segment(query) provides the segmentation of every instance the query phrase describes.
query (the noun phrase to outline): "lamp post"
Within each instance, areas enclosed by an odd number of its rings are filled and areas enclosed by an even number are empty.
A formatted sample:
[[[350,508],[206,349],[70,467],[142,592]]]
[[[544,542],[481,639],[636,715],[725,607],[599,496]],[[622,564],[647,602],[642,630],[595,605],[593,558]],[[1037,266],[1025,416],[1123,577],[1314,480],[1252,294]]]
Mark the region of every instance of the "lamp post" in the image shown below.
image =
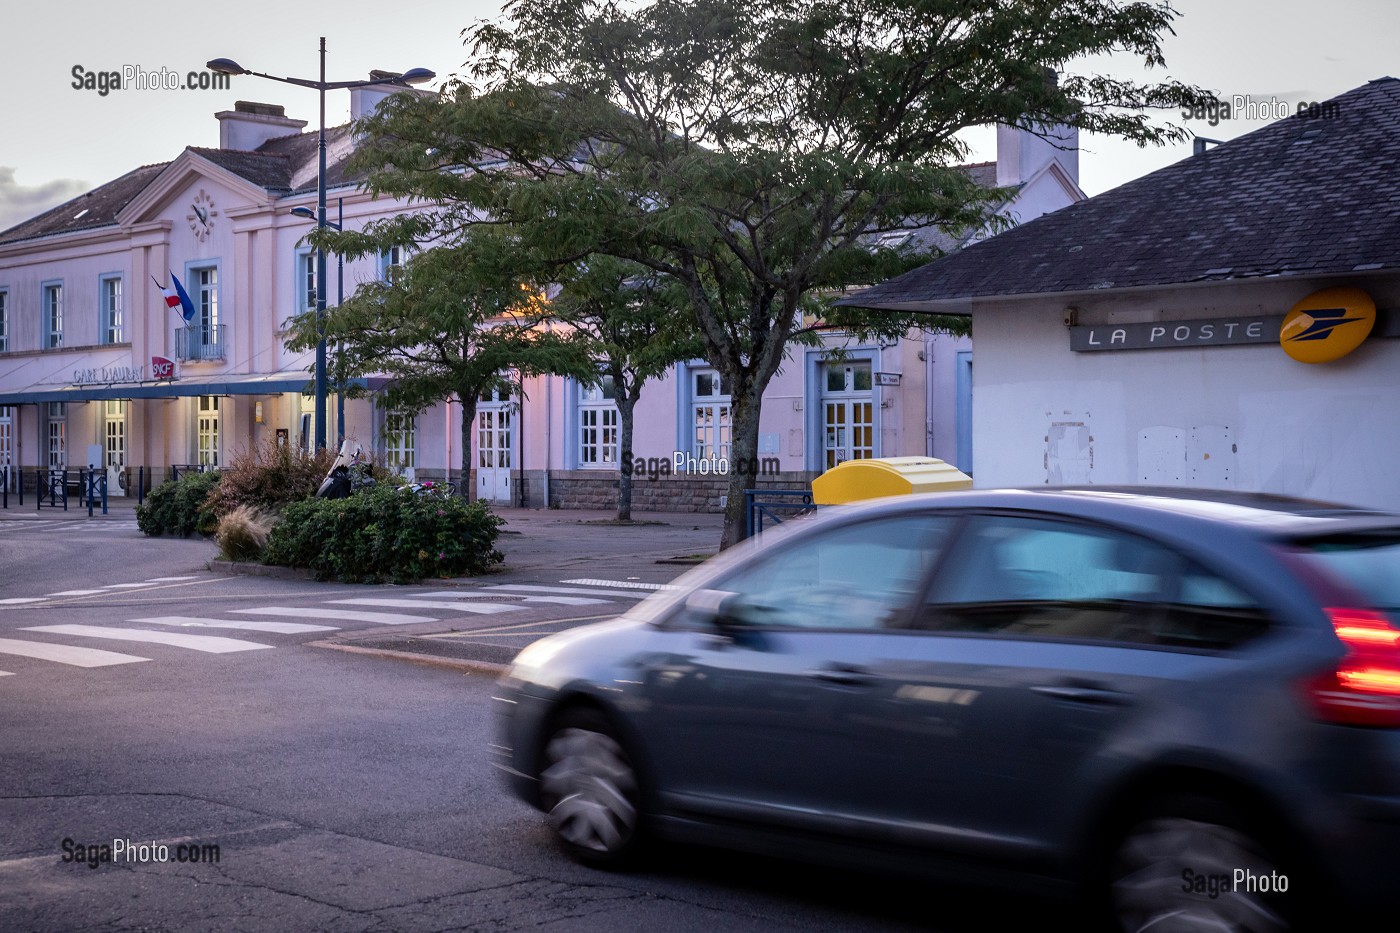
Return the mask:
[[[338,364],[337,379],[337,450],[344,439],[344,422],[345,418],[344,407],[345,398],[343,385],[339,383],[344,377],[343,366]],[[337,253],[337,307],[343,304],[343,255]],[[343,198],[337,197],[337,222],[326,221],[326,226],[338,231],[343,230]],[[316,213],[309,208],[297,207],[289,211],[292,215],[316,220]],[[338,362],[340,359],[340,346],[338,342]]]
[[[252,75],[319,91],[318,191],[316,217],[318,231],[327,227],[325,94],[327,90],[349,89],[384,84],[407,86],[432,80],[437,75],[428,69],[416,68],[397,76],[354,81],[328,82],[325,77],[326,38],[320,37],[320,80],[277,76],[245,69],[232,59],[220,58],[207,62],[206,67],[217,73],[231,75]],[[318,451],[326,448],[326,404],[327,388],[326,365],[326,341],[323,333],[326,308],[326,259],[324,250],[318,246],[316,273],[316,316],[320,333],[315,356],[315,444]]]

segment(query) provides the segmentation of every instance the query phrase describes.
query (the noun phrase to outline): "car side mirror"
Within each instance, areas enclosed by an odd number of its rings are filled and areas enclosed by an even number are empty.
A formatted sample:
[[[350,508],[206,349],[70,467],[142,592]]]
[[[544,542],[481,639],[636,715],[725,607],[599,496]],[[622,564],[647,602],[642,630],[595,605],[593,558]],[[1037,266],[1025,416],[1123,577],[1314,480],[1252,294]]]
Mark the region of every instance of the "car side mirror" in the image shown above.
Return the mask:
[[[711,625],[722,632],[740,626],[741,622],[736,611],[739,607],[739,594],[728,591],[709,589],[700,589],[691,593],[685,600],[685,608],[694,618],[703,623]]]

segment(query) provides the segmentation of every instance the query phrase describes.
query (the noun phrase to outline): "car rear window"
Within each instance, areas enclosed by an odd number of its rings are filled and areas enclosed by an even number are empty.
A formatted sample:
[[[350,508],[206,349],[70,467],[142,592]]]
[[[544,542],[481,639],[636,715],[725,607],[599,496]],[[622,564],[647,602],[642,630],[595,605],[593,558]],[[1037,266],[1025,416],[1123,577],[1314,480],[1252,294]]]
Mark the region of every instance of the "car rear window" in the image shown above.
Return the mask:
[[[1300,549],[1305,559],[1355,590],[1369,601],[1372,608],[1386,611],[1393,615],[1400,614],[1400,528],[1377,533],[1355,534],[1294,542]]]

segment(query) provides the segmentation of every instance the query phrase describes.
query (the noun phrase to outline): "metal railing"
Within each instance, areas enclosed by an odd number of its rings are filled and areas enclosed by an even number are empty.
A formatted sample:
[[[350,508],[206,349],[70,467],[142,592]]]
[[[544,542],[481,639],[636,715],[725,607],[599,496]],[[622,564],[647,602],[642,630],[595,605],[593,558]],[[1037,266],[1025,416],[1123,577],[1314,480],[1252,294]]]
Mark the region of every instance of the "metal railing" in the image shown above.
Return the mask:
[[[179,360],[186,361],[221,360],[225,358],[226,343],[225,338],[226,325],[220,324],[206,326],[194,324],[176,330],[176,352]]]
[[[745,489],[744,493],[745,499],[746,532],[745,537],[751,537],[763,530],[765,519],[777,525],[785,518],[793,518],[815,510],[810,490]]]

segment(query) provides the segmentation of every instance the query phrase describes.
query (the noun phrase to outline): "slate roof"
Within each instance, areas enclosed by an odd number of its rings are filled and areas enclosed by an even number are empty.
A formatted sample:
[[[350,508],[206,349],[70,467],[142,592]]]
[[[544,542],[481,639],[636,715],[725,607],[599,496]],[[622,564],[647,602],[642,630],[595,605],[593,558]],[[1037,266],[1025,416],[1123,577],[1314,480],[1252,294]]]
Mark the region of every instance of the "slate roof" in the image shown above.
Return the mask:
[[[169,163],[160,163],[139,167],[112,181],[12,227],[0,233],[0,244],[54,234],[76,232],[108,226],[114,223],[116,214],[164,170]]]
[[[943,311],[943,303],[984,297],[1062,293],[1294,275],[1316,276],[1400,268],[1400,79],[1381,78],[1325,102],[1326,118],[1285,118],[1094,197],[1040,217],[882,283],[840,302],[862,307]]]
[[[268,140],[255,151],[228,150],[200,147],[186,147],[191,151],[278,197],[316,190],[318,132],[312,131]],[[115,225],[117,214],[171,164],[166,162],[142,167],[6,230],[0,232],[0,244]],[[327,186],[332,187],[358,182],[360,178],[346,173],[345,163],[353,150],[349,143],[349,125],[327,128]]]

